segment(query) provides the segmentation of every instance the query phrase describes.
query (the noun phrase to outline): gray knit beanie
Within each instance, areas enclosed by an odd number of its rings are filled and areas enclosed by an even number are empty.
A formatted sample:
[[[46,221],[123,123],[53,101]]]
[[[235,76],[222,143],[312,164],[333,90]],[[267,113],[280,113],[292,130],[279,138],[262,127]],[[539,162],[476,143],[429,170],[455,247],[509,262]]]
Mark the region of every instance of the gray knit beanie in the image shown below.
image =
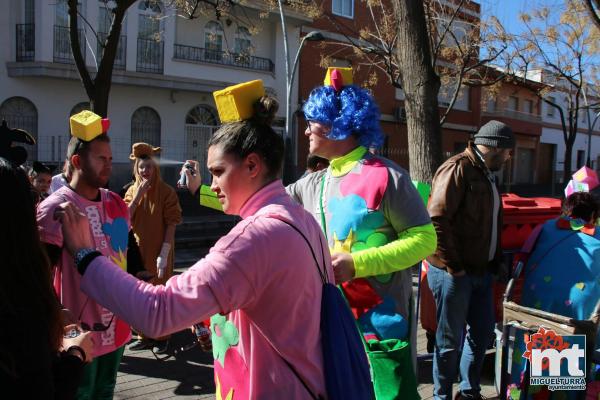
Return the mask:
[[[490,147],[503,148],[514,148],[515,141],[512,129],[507,125],[499,121],[491,120],[481,127],[478,132],[474,136],[474,144],[478,145],[482,145]]]

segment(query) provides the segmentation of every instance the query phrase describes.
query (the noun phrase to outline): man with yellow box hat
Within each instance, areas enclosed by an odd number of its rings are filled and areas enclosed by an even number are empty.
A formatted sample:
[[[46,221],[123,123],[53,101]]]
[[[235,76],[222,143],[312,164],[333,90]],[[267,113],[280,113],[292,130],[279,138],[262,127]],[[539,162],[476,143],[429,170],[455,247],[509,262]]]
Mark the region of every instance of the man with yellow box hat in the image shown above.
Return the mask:
[[[112,166],[112,154],[108,134],[109,121],[87,110],[71,117],[70,124],[72,137],[68,145],[67,158],[72,168],[72,177],[69,184],[52,193],[38,208],[37,215],[41,241],[45,244],[55,270],[54,286],[61,303],[70,310],[82,330],[93,331],[94,351],[86,357],[90,362],[86,364],[77,395],[78,399],[112,399],[119,365],[123,354],[124,346],[131,338],[130,326],[80,291],[80,277],[76,267],[87,257],[98,253],[112,260],[125,271],[129,225],[129,214],[127,206],[118,195],[104,188],[110,178]],[[74,258],[64,249],[61,225],[57,219],[65,202],[72,202],[90,221],[90,233],[96,248],[82,249]]]

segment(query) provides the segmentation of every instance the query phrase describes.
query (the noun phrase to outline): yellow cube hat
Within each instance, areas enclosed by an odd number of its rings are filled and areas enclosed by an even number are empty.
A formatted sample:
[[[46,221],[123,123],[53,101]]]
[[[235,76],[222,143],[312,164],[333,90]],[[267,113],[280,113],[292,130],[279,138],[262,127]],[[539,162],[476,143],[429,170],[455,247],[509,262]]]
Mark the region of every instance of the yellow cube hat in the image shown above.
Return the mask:
[[[252,117],[254,113],[253,104],[265,94],[262,80],[255,80],[227,87],[221,90],[213,92],[214,98],[220,119],[222,123],[226,123],[240,121],[248,119]]]
[[[107,118],[103,118],[91,111],[88,110],[84,110],[70,117],[70,128],[72,136],[74,136],[84,141],[88,142],[100,135],[108,131],[110,123]]]
[[[334,70],[338,70],[341,75],[343,83],[343,86],[349,85],[353,84],[352,67],[346,67],[344,68],[340,67],[328,67],[324,81],[324,86],[335,86],[332,82],[331,76]]]

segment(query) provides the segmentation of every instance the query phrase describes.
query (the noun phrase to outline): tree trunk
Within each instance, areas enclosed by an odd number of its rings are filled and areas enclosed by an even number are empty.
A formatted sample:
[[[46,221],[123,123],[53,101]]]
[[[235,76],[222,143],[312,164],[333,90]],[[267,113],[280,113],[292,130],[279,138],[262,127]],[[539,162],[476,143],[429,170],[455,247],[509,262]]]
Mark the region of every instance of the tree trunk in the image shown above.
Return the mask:
[[[430,182],[442,161],[442,147],[437,96],[440,88],[440,80],[432,65],[424,9],[422,0],[394,0],[394,6],[398,19],[397,51],[402,85],[405,95],[405,105],[407,120],[409,160],[409,166],[412,179],[421,181]]]
[[[114,10],[114,19],[104,45],[104,49],[102,53],[96,55],[99,60],[98,72],[92,81],[80,49],[78,36],[77,15],[77,9],[78,5],[77,0],[69,0],[68,4],[69,10],[70,31],[71,45],[76,66],[89,99],[91,110],[103,117],[108,117],[108,107],[109,97],[112,81],[112,73],[119,43],[122,24],[126,11],[136,0],[120,0],[116,2],[116,6]]]
[[[572,158],[573,142],[568,140],[565,144],[565,150],[564,155],[565,157],[563,173],[563,184],[566,185],[571,179],[572,171],[571,162]]]

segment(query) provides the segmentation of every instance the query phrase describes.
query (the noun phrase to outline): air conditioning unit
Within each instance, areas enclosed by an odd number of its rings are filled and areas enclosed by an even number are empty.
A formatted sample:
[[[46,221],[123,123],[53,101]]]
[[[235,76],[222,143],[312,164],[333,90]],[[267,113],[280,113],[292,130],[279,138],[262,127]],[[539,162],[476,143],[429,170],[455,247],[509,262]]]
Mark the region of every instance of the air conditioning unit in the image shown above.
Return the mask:
[[[394,115],[396,120],[403,123],[406,123],[406,111],[404,107],[400,106],[394,109]]]

